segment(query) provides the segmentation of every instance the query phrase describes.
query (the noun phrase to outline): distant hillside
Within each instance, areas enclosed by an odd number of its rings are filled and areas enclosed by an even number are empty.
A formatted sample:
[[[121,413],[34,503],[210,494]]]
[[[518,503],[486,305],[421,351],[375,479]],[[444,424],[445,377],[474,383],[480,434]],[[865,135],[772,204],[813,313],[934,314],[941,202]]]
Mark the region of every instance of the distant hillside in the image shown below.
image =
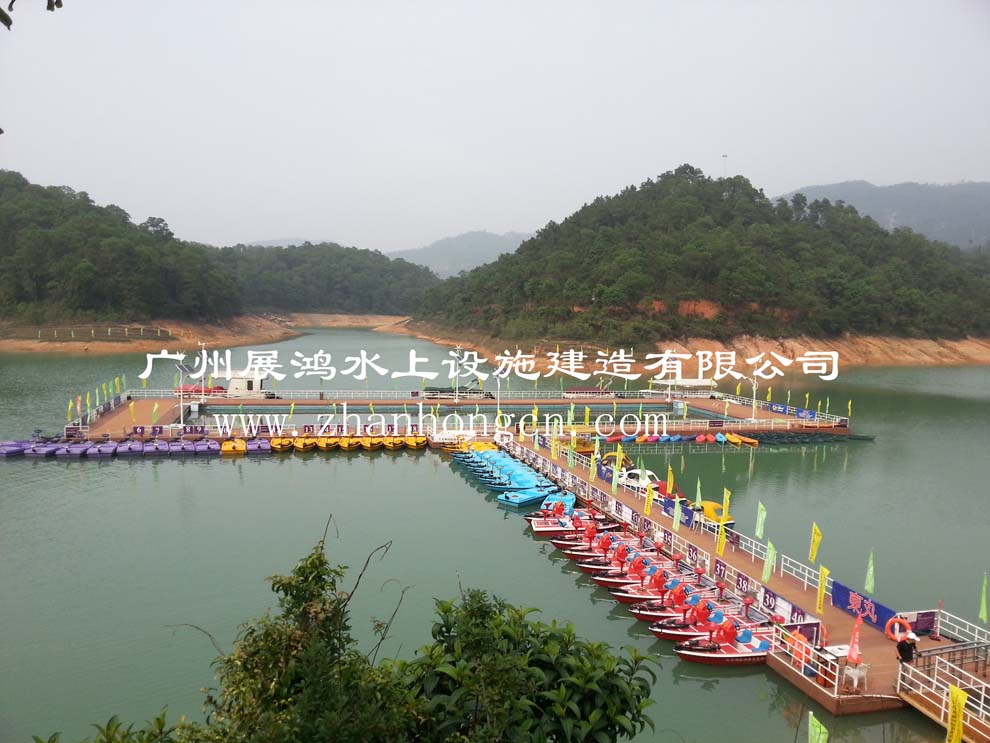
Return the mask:
[[[175,239],[165,220],[152,216],[137,226],[120,206],[96,206],[86,193],[66,187],[44,187],[29,183],[20,173],[0,170],[0,318],[35,324],[56,320],[175,318],[209,320],[258,309],[368,313],[406,313],[421,300],[423,292],[440,282],[427,268],[371,251],[325,243],[286,248],[237,246],[221,249]]]
[[[249,246],[272,247],[286,247],[300,245],[312,241],[305,238],[295,237],[283,238],[249,241],[242,244]]]
[[[850,207],[798,197],[773,203],[743,177],[713,180],[688,164],[655,179],[589,203],[559,224],[551,222],[511,255],[446,281],[431,291],[415,316],[454,329],[486,331],[499,338],[516,339],[543,337],[641,345],[664,339],[691,336],[726,339],[746,333],[783,338],[797,335],[834,336],[846,333],[940,338],[990,334],[990,251],[965,252],[908,231],[888,232]]]
[[[851,181],[840,183],[807,187],[797,190],[810,200],[827,199],[833,202],[841,200],[874,219],[882,226],[888,229],[907,227],[934,240],[939,240],[967,248],[990,244],[990,183],[982,182],[942,185],[907,183],[879,187],[865,181]]]
[[[496,260],[502,254],[514,252],[523,241],[529,238],[529,234],[512,232],[501,234],[496,234],[485,231],[473,231],[453,237],[444,238],[422,248],[389,253],[389,257],[398,258],[429,267],[442,279]]]

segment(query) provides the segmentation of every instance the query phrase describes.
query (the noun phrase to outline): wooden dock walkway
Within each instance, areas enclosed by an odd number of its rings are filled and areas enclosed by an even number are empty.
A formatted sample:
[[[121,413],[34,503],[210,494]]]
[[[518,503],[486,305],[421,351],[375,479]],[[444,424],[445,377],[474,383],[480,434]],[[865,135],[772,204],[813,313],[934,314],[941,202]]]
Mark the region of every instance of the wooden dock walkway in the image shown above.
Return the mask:
[[[881,630],[866,623],[861,626],[860,639],[863,663],[870,665],[865,685],[861,685],[859,692],[834,696],[812,678],[805,677],[798,668],[774,658],[768,659],[768,666],[834,714],[839,715],[862,713],[904,707],[906,702],[897,694],[896,684],[899,668],[895,645]],[[817,591],[791,575],[774,573],[765,585],[785,600],[804,609],[810,618],[814,613]],[[611,484],[595,476],[590,478],[587,469],[568,467],[565,453],[553,460],[553,464],[604,491],[642,517],[646,499],[622,488],[612,495]],[[821,618],[832,644],[848,643],[854,623],[853,617],[826,600]],[[728,543],[720,559],[746,575],[760,577],[764,562]],[[705,530],[682,527],[677,536],[716,557],[716,535]],[[952,641],[944,640],[940,643],[928,638],[922,638],[918,644],[919,650],[944,645]],[[531,439],[518,442],[528,449],[550,459],[550,451],[545,448],[536,451]],[[654,519],[658,509],[654,506]]]

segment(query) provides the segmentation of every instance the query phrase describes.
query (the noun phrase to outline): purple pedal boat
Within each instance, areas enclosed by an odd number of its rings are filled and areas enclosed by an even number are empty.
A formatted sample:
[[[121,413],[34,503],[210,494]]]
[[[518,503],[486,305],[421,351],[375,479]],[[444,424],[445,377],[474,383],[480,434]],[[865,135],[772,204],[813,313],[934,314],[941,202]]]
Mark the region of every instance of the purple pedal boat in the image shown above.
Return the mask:
[[[219,443],[210,439],[204,439],[199,441],[195,442],[195,452],[197,455],[202,454],[221,454],[221,447]]]
[[[4,441],[0,443],[0,457],[5,457],[20,456],[24,454],[25,450],[31,446],[33,442],[27,441]]]
[[[86,456],[87,452],[97,443],[90,441],[69,443],[65,448],[65,452],[63,456],[76,457]],[[61,455],[61,451],[56,453]]]
[[[192,441],[179,440],[169,442],[169,450],[170,454],[195,454],[195,445]]]
[[[41,443],[37,443],[32,445],[24,450],[24,455],[31,457],[46,457],[53,456],[58,449],[63,446],[59,444]]]
[[[118,443],[111,441],[106,441],[97,444],[89,449],[86,453],[87,457],[109,457],[114,456],[118,448]]]
[[[260,438],[256,438],[246,441],[246,454],[267,454],[271,452],[271,448],[269,440]]]
[[[116,454],[121,455],[139,455],[143,454],[145,450],[145,446],[144,442],[135,440],[130,440],[119,443]]]
[[[170,447],[169,442],[160,439],[156,439],[145,443],[143,452],[145,456],[152,455],[168,455],[170,452]]]

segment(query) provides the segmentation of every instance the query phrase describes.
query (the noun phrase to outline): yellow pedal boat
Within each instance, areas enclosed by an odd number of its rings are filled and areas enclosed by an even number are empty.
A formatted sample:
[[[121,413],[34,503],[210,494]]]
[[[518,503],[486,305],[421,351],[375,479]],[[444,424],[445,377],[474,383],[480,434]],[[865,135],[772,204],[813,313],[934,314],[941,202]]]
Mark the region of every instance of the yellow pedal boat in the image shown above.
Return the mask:
[[[404,437],[404,441],[406,448],[415,450],[425,448],[428,442],[426,436],[412,435],[408,435]]]
[[[244,455],[247,451],[247,445],[244,439],[237,438],[235,439],[229,439],[221,442],[221,455]]]
[[[405,442],[403,438],[399,436],[387,436],[382,439],[383,446],[388,450],[398,450],[404,448]]]
[[[313,437],[296,437],[293,441],[294,450],[301,452],[306,452],[313,451],[317,445],[317,439]]]
[[[354,451],[361,447],[360,439],[346,437],[341,437],[338,442],[338,448],[343,451]]]
[[[316,442],[317,448],[322,451],[330,451],[338,448],[340,441],[339,437],[317,437]]]
[[[273,452],[284,452],[291,451],[294,445],[294,441],[292,438],[284,437],[270,438],[270,446]]]
[[[363,449],[371,451],[372,450],[376,450],[382,448],[383,444],[383,437],[362,437],[360,440],[360,445]]]

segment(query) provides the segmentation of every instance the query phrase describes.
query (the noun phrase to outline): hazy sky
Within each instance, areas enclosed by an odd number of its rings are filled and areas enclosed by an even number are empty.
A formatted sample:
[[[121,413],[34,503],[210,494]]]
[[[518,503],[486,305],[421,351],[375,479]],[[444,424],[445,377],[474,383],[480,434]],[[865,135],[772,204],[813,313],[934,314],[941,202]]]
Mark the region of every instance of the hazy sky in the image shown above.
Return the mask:
[[[47,14],[43,0],[18,0],[12,32],[0,31],[0,165],[21,172],[32,181],[86,190],[97,203],[117,203],[139,222],[149,215],[164,216],[179,237],[220,244],[297,235],[388,251],[409,248],[472,229],[529,231],[567,215],[599,194],[611,193],[687,162],[720,176],[725,152],[729,174],[742,173],[771,196],[804,185],[862,178],[881,184],[903,181],[990,180],[990,4],[987,0],[895,1],[696,0],[391,2],[163,0],[64,0],[65,9]]]

